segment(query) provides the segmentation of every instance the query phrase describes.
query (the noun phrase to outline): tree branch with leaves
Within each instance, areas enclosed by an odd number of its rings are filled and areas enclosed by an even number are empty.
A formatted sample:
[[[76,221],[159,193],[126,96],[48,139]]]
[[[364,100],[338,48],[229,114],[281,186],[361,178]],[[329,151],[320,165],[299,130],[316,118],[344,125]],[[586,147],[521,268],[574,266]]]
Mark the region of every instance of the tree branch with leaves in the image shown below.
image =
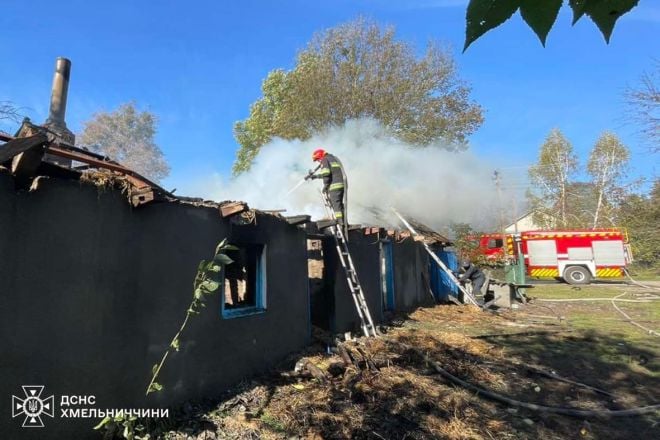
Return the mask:
[[[564,1],[560,0],[469,0],[466,16],[466,31],[464,51],[475,41],[487,32],[499,26],[509,19],[519,10],[523,19],[536,34],[544,47],[547,36],[554,24]],[[617,20],[639,4],[639,0],[569,0],[568,3],[573,13],[573,26],[585,15],[593,21],[601,32],[606,42],[608,43]]]
[[[216,248],[212,259],[208,261],[204,260],[200,261],[196,275],[193,284],[193,298],[191,303],[186,311],[186,315],[179,329],[172,339],[162,357],[160,362],[156,364],[152,367],[152,377],[146,389],[146,395],[163,389],[163,386],[157,382],[158,377],[171,351],[173,350],[178,352],[180,348],[180,338],[191,317],[200,313],[201,308],[205,307],[205,301],[207,297],[217,292],[222,281],[222,271],[224,266],[233,263],[233,260],[223,252],[239,249],[234,246],[228,244],[226,239],[223,239]]]
[[[261,147],[275,137],[286,139],[306,139],[330,126],[341,125],[350,119],[365,117],[376,119],[395,137],[418,146],[440,145],[451,150],[467,149],[466,139],[483,123],[482,108],[470,99],[470,88],[460,78],[450,51],[431,43],[421,57],[411,45],[396,39],[394,28],[381,26],[365,19],[358,19],[318,33],[299,54],[293,70],[276,69],[270,72],[262,83],[262,97],[251,106],[249,118],[235,123],[234,134],[240,146],[233,169],[235,175],[248,170]]]

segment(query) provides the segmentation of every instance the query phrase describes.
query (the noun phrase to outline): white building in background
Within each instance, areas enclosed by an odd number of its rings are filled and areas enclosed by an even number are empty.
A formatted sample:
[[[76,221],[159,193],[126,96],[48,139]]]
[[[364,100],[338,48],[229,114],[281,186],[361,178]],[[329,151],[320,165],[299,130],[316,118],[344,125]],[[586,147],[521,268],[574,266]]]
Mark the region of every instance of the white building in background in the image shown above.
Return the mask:
[[[516,233],[535,230],[546,229],[544,227],[534,222],[534,212],[529,212],[524,215],[520,217],[510,224],[505,227],[505,233]],[[546,216],[551,220],[548,223],[552,224],[553,223],[550,216]]]

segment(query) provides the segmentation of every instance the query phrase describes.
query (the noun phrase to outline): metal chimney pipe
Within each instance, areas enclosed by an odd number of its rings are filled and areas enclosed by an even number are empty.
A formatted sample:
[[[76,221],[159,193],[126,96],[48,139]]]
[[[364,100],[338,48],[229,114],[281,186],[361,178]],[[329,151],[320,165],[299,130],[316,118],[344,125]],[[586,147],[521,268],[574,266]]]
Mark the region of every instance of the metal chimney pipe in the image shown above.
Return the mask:
[[[45,125],[56,129],[65,130],[67,129],[65,121],[65,117],[69,82],[71,66],[71,62],[68,58],[58,57],[56,61],[55,71],[53,79],[49,116]]]

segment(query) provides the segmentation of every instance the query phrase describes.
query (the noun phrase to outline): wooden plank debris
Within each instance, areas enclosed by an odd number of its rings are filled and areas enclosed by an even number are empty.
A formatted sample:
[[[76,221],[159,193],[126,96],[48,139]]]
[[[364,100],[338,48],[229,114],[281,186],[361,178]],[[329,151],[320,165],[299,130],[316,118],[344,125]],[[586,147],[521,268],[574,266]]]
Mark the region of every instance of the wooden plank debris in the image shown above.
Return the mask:
[[[48,140],[46,136],[42,134],[37,134],[37,135],[24,138],[17,138],[9,141],[0,147],[0,164],[4,163],[12,159],[19,154],[26,152],[34,148],[43,147]]]
[[[292,225],[300,225],[308,223],[312,220],[310,215],[295,215],[297,216],[293,216],[285,217],[285,218],[288,223]]]
[[[243,202],[232,202],[221,205],[219,208],[221,215],[223,218],[243,212],[249,209],[247,204]]]

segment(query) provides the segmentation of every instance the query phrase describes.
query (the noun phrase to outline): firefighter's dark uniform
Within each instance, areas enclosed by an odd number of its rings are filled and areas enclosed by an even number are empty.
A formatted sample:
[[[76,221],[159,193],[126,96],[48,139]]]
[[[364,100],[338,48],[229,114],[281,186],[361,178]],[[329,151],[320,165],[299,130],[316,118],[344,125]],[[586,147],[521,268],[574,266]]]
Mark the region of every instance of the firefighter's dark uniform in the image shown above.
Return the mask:
[[[338,158],[331,154],[327,154],[320,160],[320,169],[313,177],[323,179],[324,186],[323,190],[327,193],[338,223],[343,225],[346,217],[345,204],[345,192],[347,184],[346,177],[341,163]]]
[[[484,272],[472,263],[469,263],[469,265],[463,265],[461,269],[465,271],[458,280],[461,282],[465,282],[468,278],[472,284],[472,292],[474,296],[480,293],[486,279]]]

